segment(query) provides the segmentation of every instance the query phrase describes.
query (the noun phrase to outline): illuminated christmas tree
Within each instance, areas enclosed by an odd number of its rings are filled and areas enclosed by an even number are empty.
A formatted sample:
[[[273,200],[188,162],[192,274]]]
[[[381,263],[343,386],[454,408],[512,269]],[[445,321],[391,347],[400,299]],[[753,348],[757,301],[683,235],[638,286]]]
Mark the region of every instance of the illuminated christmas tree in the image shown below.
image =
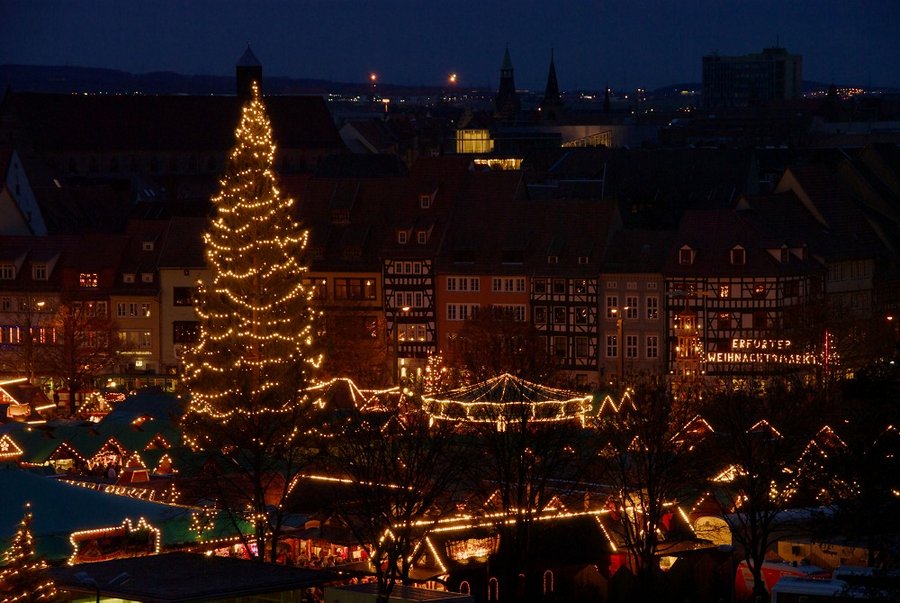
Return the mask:
[[[195,305],[200,321],[199,340],[185,356],[184,383],[191,399],[185,421],[185,438],[193,447],[214,454],[220,465],[220,499],[226,507],[253,523],[255,543],[261,557],[268,537],[277,538],[279,524],[266,509],[281,504],[298,469],[301,437],[308,432],[304,424],[309,419],[303,394],[321,360],[315,349],[315,325],[319,314],[310,306],[312,290],[303,283],[307,268],[303,263],[308,234],[292,217],[293,201],[280,193],[272,166],[275,153],[271,125],[256,84],[252,96],[244,106],[234,145],[229,156],[218,194],[212,199],[216,214],[204,236],[206,260],[212,272],[212,283],[199,287]]]
[[[0,603],[55,601],[58,595],[54,582],[47,575],[48,564],[36,556],[31,528],[32,513],[27,509],[12,540],[10,548],[4,553],[4,566],[0,572]]]

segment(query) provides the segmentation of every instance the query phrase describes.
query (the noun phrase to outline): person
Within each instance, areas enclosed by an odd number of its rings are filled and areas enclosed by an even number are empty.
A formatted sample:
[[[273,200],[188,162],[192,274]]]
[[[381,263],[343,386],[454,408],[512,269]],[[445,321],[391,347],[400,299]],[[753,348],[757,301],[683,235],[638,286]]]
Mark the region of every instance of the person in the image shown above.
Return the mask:
[[[108,469],[107,474],[109,481],[114,483],[116,481],[117,477],[117,473],[114,465],[111,464]]]

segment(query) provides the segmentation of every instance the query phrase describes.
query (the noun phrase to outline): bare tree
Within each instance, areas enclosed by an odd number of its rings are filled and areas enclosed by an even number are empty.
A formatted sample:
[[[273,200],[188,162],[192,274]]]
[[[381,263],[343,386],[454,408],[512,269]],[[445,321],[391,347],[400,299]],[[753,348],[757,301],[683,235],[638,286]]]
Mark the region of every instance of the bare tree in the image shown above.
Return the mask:
[[[41,347],[44,367],[48,373],[62,381],[69,396],[69,413],[74,414],[77,409],[77,401],[79,394],[92,385],[93,379],[115,363],[120,344],[117,325],[109,316],[104,303],[93,301],[65,301],[59,305],[52,321],[55,341]]]
[[[707,439],[706,458],[717,459],[719,464],[706,484],[712,494],[707,498],[714,510],[729,526],[733,540],[740,548],[754,578],[754,596],[766,599],[768,595],[762,575],[762,567],[767,551],[790,526],[788,510],[804,476],[798,469],[797,463],[805,447],[816,430],[812,405],[814,392],[795,382],[782,378],[753,384],[748,387],[723,391],[706,398],[705,414],[715,430],[715,436]]]
[[[342,501],[336,512],[347,525],[360,545],[366,549],[378,581],[378,601],[387,601],[397,581],[409,583],[414,551],[435,524],[452,507],[464,467],[464,458],[459,452],[460,441],[455,435],[452,424],[443,422],[431,426],[429,416],[420,411],[406,413],[396,409],[382,412],[356,413],[348,418],[343,432],[332,449],[332,459],[340,473],[351,480],[351,498],[347,500],[345,491],[335,494]]]
[[[451,369],[468,374],[473,382],[480,382],[504,373],[538,382],[551,382],[556,370],[552,357],[547,352],[546,347],[534,326],[527,322],[516,320],[510,312],[489,309],[466,321],[458,335],[452,354],[448,355],[445,364]]]
[[[677,398],[666,385],[641,384],[635,388],[632,406],[597,417],[594,423],[597,453],[593,465],[593,480],[606,486],[609,506],[616,529],[630,556],[632,570],[637,578],[635,596],[638,601],[654,600],[658,570],[657,556],[678,540],[662,538],[666,516],[673,512],[673,506],[683,502],[690,492],[689,485],[697,467],[696,446],[706,434],[705,430],[697,428],[697,413],[694,401],[683,394]]]

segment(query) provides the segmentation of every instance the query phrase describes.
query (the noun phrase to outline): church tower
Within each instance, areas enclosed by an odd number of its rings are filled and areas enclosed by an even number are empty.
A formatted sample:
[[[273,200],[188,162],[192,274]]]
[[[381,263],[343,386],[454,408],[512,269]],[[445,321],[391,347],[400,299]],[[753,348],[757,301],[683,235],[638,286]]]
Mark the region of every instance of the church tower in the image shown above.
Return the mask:
[[[562,111],[563,104],[559,90],[553,54],[551,51],[551,59],[549,69],[547,82],[543,98],[539,105],[540,109],[540,118],[543,120],[549,120],[553,121],[557,119]]]
[[[520,104],[514,81],[512,64],[507,46],[500,72],[500,83],[498,93],[495,99],[495,116],[501,119],[510,121],[516,118],[520,109]]]
[[[262,82],[262,65],[252,51],[248,43],[247,48],[236,64],[236,94],[243,102],[251,98],[252,82],[257,82],[261,90]]]

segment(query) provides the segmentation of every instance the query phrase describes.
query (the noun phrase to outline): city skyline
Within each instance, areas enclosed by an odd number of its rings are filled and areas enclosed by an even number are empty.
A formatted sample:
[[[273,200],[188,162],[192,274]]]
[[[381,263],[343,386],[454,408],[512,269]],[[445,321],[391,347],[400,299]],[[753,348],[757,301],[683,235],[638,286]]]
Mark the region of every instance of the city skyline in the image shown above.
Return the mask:
[[[870,86],[900,86],[900,67],[889,59],[899,53],[900,42],[892,29],[900,16],[900,6],[893,1],[869,0],[851,3],[835,0],[787,3],[774,0],[668,2],[664,0],[642,0],[624,5],[598,1],[549,3],[454,0],[442,3],[395,0],[369,4],[356,0],[286,2],[278,0],[250,3],[233,1],[184,3],[166,0],[149,3],[99,0],[86,4],[40,1],[2,0],[4,18],[0,30],[0,63],[100,67],[136,73],[167,71],[193,75],[228,75],[248,43],[263,65],[265,75],[321,79],[342,82],[363,81],[374,72],[382,82],[401,85],[445,85],[451,73],[458,74],[458,87],[497,87],[504,49],[508,46],[519,88],[543,89],[552,54],[562,90],[610,86],[623,89],[646,88],[700,81],[701,57],[714,51],[724,55],[744,55],[777,45],[802,56],[804,80]]]

